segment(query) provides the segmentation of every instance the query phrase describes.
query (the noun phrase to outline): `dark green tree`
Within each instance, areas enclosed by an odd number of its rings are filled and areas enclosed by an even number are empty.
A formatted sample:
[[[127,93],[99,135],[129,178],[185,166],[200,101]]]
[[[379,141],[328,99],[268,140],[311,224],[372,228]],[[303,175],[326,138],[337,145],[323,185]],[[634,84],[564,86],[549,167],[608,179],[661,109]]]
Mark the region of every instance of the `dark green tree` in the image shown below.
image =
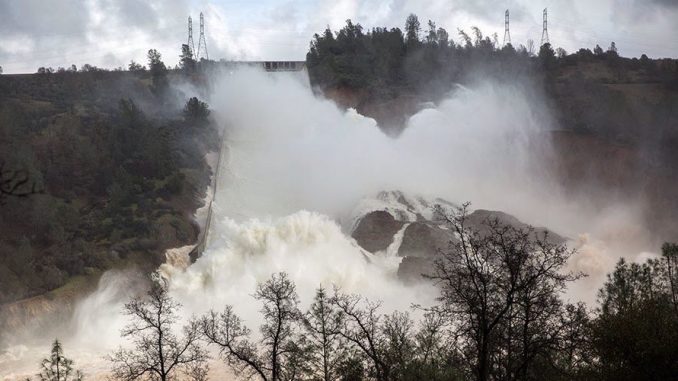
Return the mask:
[[[449,37],[449,33],[443,28],[439,27],[436,32],[437,45],[441,48],[448,48],[451,42]]]
[[[316,290],[316,294],[313,302],[306,313],[303,317],[303,324],[307,334],[308,348],[310,353],[309,360],[310,369],[315,379],[328,381],[337,379],[339,366],[341,361],[345,354],[345,349],[340,336],[339,332],[343,323],[342,315],[335,310],[331,302],[331,298],[327,293],[325,289],[321,286]]]
[[[652,259],[643,264],[629,263],[621,259],[599,293],[599,309],[597,318],[592,322],[592,338],[593,352],[596,357],[595,368],[600,380],[664,380],[675,379],[678,374],[678,314],[672,302],[671,287],[668,268],[663,260]]]
[[[615,44],[614,40],[608,48],[607,53],[612,56],[618,57],[618,50],[616,46],[616,42]]]
[[[131,72],[137,72],[144,71],[145,69],[145,67],[138,63],[133,60],[129,62],[128,69]]]
[[[559,59],[562,59],[566,57],[567,55],[567,51],[561,47],[560,47],[556,49],[556,54]]]
[[[180,63],[182,70],[187,73],[193,73],[196,68],[196,62],[193,57],[193,53],[190,47],[186,44],[182,44],[181,51],[180,59]]]
[[[157,95],[162,95],[166,90],[168,86],[167,73],[167,69],[164,63],[161,59],[161,54],[155,49],[150,49],[147,54],[148,62],[148,67],[151,74],[152,80],[152,88],[153,92]]]
[[[538,55],[538,57],[543,67],[547,70],[552,69],[556,62],[556,58],[555,53],[550,43],[544,43],[540,48]]]
[[[191,97],[187,102],[183,110],[184,118],[188,121],[196,123],[202,123],[206,122],[210,114],[209,106],[204,102],[200,101],[197,97]]]
[[[417,16],[415,14],[411,14],[406,18],[405,29],[405,40],[408,48],[410,49],[418,47],[420,43],[419,34],[421,30],[421,26]]]

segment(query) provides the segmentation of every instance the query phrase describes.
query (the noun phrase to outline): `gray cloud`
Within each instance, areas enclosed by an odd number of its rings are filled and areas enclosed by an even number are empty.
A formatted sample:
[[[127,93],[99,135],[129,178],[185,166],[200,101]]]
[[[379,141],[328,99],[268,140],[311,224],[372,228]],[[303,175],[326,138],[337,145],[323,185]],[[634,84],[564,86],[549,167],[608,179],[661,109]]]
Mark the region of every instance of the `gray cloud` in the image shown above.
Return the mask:
[[[663,6],[667,7],[678,8],[678,0],[650,0],[650,2]]]
[[[84,36],[85,30],[89,20],[89,14],[81,1],[73,0],[62,1],[57,4],[38,0],[24,0],[22,1],[6,1],[0,2],[0,32],[5,38],[20,35],[26,35],[35,38],[43,38],[58,35],[68,35],[72,37]]]
[[[318,0],[314,1],[276,0],[247,1],[229,0],[66,0],[55,2],[40,0],[0,0],[0,64],[6,72],[33,72],[40,66],[63,66],[87,63],[107,67],[122,65],[130,60],[145,61],[145,52],[150,48],[159,49],[168,65],[176,65],[180,44],[186,40],[186,17],[193,15],[195,39],[197,44],[197,21],[200,10],[205,10],[208,46],[211,58],[240,59],[303,59],[313,34],[323,30],[327,24],[334,29],[341,28],[348,17],[366,28],[381,26],[402,28],[408,14],[417,13],[424,27],[429,19],[448,30],[454,38],[457,27],[468,30],[471,26],[479,26],[487,36],[497,32],[502,37],[504,9],[511,10],[511,34],[514,45],[524,44],[529,38],[539,42],[541,35],[541,12],[544,6],[549,5],[549,31],[553,44],[573,51],[581,47],[605,46],[615,40],[623,55],[675,56],[678,51],[678,42],[666,36],[678,35],[678,0],[599,0],[595,1],[567,0],[537,2],[526,0]]]
[[[112,16],[114,20],[119,20],[120,26],[138,29],[149,29],[157,27],[160,16],[153,8],[148,1],[141,0],[106,0],[101,2],[101,9],[108,17]]]
[[[185,20],[189,13],[189,0],[153,1],[137,0],[93,0],[85,1],[69,0],[54,2],[35,0],[0,1],[0,30],[2,41],[0,45],[0,63],[6,72],[33,72],[40,66],[67,66],[74,63],[80,66],[85,63],[106,67],[122,66],[131,59],[143,60],[148,48],[157,48],[168,55],[171,50],[179,50],[178,46],[185,35]]]

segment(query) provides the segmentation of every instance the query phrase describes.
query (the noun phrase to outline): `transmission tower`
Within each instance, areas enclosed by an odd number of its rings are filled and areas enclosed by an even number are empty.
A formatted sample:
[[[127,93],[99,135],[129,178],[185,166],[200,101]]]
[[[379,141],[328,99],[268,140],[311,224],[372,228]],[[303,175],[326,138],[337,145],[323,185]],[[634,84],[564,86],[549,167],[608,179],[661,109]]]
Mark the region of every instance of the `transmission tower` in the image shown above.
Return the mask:
[[[191,50],[191,57],[196,60],[195,51],[195,47],[193,38],[192,19],[189,15],[188,20],[188,39],[187,43],[189,47]]]
[[[200,14],[200,32],[199,43],[196,58],[198,61],[201,57],[201,52],[203,52],[205,59],[209,60],[209,58],[207,50],[206,41],[204,31],[204,17],[202,11]]]
[[[548,30],[547,13],[547,9],[546,7],[543,11],[543,29],[541,41],[541,45],[543,45],[547,43],[550,43],[549,39]]]
[[[507,43],[511,45],[511,40],[509,28],[509,11],[508,8],[505,12],[505,32],[503,42],[503,44],[505,47]]]

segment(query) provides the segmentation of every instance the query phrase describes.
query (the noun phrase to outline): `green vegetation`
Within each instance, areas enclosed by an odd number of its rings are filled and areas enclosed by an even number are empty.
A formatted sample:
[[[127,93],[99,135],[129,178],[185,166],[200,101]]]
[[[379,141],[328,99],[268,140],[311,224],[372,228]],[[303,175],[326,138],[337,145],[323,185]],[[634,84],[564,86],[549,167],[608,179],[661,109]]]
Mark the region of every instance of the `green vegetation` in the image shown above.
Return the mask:
[[[186,104],[173,104],[182,96],[169,87],[170,79],[182,73],[169,73],[156,50],[149,52],[148,72],[137,63],[130,63],[131,72],[105,71],[86,65],[80,70],[42,70],[36,75],[2,75],[0,80],[0,229],[4,232],[0,237],[0,279],[4,280],[0,294],[0,304],[40,294],[58,288],[75,276],[96,274],[115,265],[134,262],[151,269],[162,261],[165,249],[189,244],[196,239],[197,229],[191,218],[209,181],[210,172],[204,157],[208,151],[217,149],[216,131],[210,120],[208,105],[195,98]]]
[[[188,44],[183,44],[181,53],[180,58],[180,64],[182,69],[187,73],[191,73],[195,72],[197,64],[193,57],[193,53],[191,49]]]
[[[195,97],[191,97],[188,101],[183,111],[184,117],[186,121],[195,124],[205,124],[208,120],[210,112],[206,103],[201,101]]]
[[[360,25],[348,20],[346,26],[334,34],[329,28],[321,35],[316,34],[307,55],[307,65],[312,82],[324,89],[342,87],[366,91],[372,96],[387,99],[399,96],[406,92],[429,92],[435,97],[447,92],[453,83],[463,82],[473,69],[486,69],[488,73],[497,72],[497,78],[534,71],[536,67],[530,53],[522,46],[517,52],[510,44],[502,49],[496,49],[496,45],[489,37],[483,36],[480,30],[475,27],[473,39],[463,31],[458,31],[463,44],[455,44],[445,29],[436,27],[435,23],[430,21],[424,39],[417,16],[411,14],[406,21],[404,32],[397,28],[374,28],[366,33]]]
[[[598,317],[591,323],[592,347],[592,355],[598,360],[595,364],[595,370],[602,380],[665,380],[674,379],[678,374],[678,288],[678,278],[676,274],[678,267],[678,246],[674,244],[665,244],[663,248],[663,257],[659,259],[651,259],[644,264],[628,263],[622,259],[618,264],[599,293],[599,304]]]

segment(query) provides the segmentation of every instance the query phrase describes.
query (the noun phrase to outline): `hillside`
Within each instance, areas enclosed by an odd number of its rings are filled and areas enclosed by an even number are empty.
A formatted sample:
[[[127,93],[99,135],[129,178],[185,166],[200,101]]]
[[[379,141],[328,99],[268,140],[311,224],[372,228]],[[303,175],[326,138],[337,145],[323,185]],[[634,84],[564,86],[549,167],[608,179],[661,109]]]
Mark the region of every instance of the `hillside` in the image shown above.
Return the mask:
[[[217,148],[216,130],[205,111],[184,110],[187,97],[168,84],[195,81],[177,72],[132,72],[91,70],[83,72],[66,72],[0,76],[0,158],[3,180],[24,176],[27,181],[19,186],[19,193],[33,193],[26,197],[2,196],[0,202],[0,276],[3,286],[0,290],[0,304],[6,303],[60,289],[73,280],[83,287],[108,268],[134,265],[152,269],[163,261],[165,249],[194,243],[199,230],[193,219],[193,213],[201,205],[211,173],[204,156]],[[69,294],[67,286],[61,293]]]

